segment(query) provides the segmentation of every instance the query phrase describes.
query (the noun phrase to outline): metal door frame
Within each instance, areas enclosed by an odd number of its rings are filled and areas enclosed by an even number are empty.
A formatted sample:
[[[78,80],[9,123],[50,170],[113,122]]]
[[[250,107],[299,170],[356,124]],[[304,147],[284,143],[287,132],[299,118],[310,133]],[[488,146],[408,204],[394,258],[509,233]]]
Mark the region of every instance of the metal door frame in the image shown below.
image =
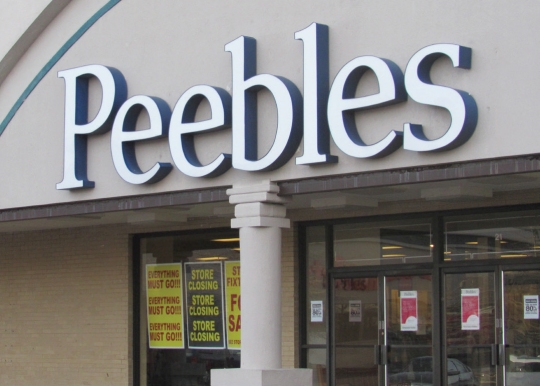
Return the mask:
[[[496,386],[506,386],[505,368],[506,366],[506,350],[507,344],[505,338],[504,295],[504,272],[511,271],[527,271],[540,270],[540,263],[536,261],[528,263],[524,263],[514,264],[510,261],[504,260],[499,261],[489,260],[483,265],[479,265],[469,266],[465,264],[457,266],[453,266],[447,265],[441,269],[440,281],[441,307],[438,313],[441,320],[440,326],[441,342],[441,375],[442,385],[446,385],[444,377],[447,371],[446,367],[447,363],[442,359],[447,358],[446,332],[447,330],[445,314],[446,309],[445,302],[445,286],[447,274],[474,273],[493,273],[494,279],[495,331],[494,343],[491,348],[491,366],[496,366]]]
[[[440,316],[437,316],[438,312],[438,308],[435,303],[439,292],[438,288],[439,284],[436,280],[433,269],[410,266],[401,266],[398,268],[393,267],[390,269],[387,267],[362,271],[349,267],[345,269],[333,270],[329,273],[329,307],[329,314],[330,324],[329,333],[330,337],[329,342],[328,358],[329,372],[329,385],[335,386],[335,372],[336,368],[335,355],[336,342],[335,341],[335,315],[334,311],[335,299],[335,279],[342,279],[369,278],[377,278],[378,327],[378,344],[379,348],[378,357],[374,349],[374,360],[378,366],[378,371],[379,385],[387,385],[386,370],[388,349],[387,340],[386,311],[387,307],[386,300],[386,277],[395,277],[429,275],[432,277],[432,297],[431,301],[432,307],[432,324],[433,328],[432,337],[432,351],[434,359],[433,379],[436,385],[436,375],[441,372],[436,370],[440,361],[436,354],[440,352],[440,345],[435,333],[436,328]]]

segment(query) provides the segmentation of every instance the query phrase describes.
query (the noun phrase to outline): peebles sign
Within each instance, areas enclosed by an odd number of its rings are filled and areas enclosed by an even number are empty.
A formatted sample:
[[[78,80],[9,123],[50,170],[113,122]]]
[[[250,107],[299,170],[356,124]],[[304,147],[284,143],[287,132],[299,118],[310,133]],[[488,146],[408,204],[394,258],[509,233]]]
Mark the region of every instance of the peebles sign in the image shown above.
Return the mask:
[[[353,59],[340,70],[329,89],[328,26],[315,23],[295,34],[295,38],[303,42],[304,96],[288,79],[268,74],[256,74],[256,39],[242,36],[224,46],[232,57],[232,97],[223,89],[206,85],[197,85],[185,91],[172,111],[165,101],[155,97],[140,95],[127,99],[127,83],[119,70],[99,65],[92,65],[61,71],[57,75],[65,80],[65,113],[64,176],[57,189],[93,188],[95,183],[88,180],[86,161],[87,136],[106,132],[112,129],[111,148],[114,165],[119,175],[131,184],[150,184],[162,180],[172,169],[172,164],[159,162],[147,171],[142,171],[138,165],[135,153],[135,142],[168,136],[170,150],[175,166],[186,175],[193,177],[215,177],[231,168],[248,171],[267,171],[277,169],[290,160],[303,138],[303,155],[296,158],[296,164],[311,165],[337,162],[337,157],[330,154],[330,135],[338,148],[349,156],[360,158],[384,157],[402,146],[407,150],[420,152],[448,150],[461,145],[470,138],[477,124],[477,108],[474,99],[466,92],[434,84],[430,81],[430,69],[436,59],[446,55],[456,67],[468,69],[471,64],[471,49],[453,44],[436,44],[423,48],[412,56],[404,72],[392,61],[373,56],[363,56]],[[402,131],[391,131],[379,142],[367,145],[359,135],[354,118],[354,112],[404,102],[409,95],[415,102],[445,108],[451,115],[451,124],[443,136],[432,140],[427,139],[420,124],[405,123]],[[257,151],[257,92],[265,88],[274,98],[277,111],[277,126],[274,142],[267,153],[259,158]],[[221,153],[212,162],[203,165],[198,159],[194,144],[194,136],[201,133],[232,128],[232,154]],[[96,77],[102,88],[101,106],[94,119],[88,123],[88,80]],[[370,69],[378,79],[379,93],[355,98],[355,91],[361,78]],[[202,100],[207,100],[212,117],[198,122],[194,118]],[[137,117],[144,108],[149,116],[149,129],[136,130]]]

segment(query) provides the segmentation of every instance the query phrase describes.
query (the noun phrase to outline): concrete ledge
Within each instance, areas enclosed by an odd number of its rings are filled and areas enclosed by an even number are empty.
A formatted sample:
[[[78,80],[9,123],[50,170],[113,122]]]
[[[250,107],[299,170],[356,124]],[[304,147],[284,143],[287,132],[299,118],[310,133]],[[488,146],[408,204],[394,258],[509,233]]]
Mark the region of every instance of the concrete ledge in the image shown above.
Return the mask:
[[[231,188],[227,190],[227,194],[230,195],[244,194],[265,192],[272,193],[279,193],[279,186],[275,183],[268,180],[263,180],[261,183],[257,184],[243,186],[239,186],[236,184]]]
[[[254,217],[249,217],[233,218],[231,221],[231,228],[236,229],[236,228],[251,227],[269,227],[286,228],[290,228],[290,219],[271,217],[256,216]]]
[[[258,217],[256,216],[268,217],[285,218],[286,214],[286,210],[285,206],[277,204],[273,204],[258,202],[253,203],[237,204],[234,211],[236,218],[251,217]]]
[[[211,386],[312,386],[312,369],[283,369],[261,370],[239,369],[213,369],[211,372]]]
[[[277,203],[287,203],[291,201],[290,197],[285,197],[279,196],[275,193],[263,192],[258,192],[242,194],[238,194],[230,195],[227,189],[227,193],[229,196],[229,203],[231,204],[252,203],[256,202]]]

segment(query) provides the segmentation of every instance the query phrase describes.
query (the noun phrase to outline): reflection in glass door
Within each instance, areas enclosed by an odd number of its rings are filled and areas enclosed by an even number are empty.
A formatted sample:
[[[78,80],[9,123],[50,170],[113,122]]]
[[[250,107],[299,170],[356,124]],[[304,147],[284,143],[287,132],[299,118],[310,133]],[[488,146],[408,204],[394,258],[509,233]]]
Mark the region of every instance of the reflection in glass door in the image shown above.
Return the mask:
[[[376,348],[380,346],[379,337],[379,310],[378,277],[365,277],[363,278],[356,278],[334,279],[334,332],[333,336],[334,346],[334,386],[356,385],[375,386],[379,385],[380,372],[375,358]]]
[[[540,318],[539,307],[540,285],[540,271],[534,270],[507,271],[501,270],[487,272],[450,273],[445,276],[445,350],[447,361],[445,372],[448,385],[525,386],[540,385]],[[455,369],[450,365],[451,361],[465,370]]]
[[[431,275],[392,276],[379,275],[378,277],[361,277],[334,279],[334,286],[333,334],[334,352],[333,380],[335,386],[370,386],[387,385],[398,386],[422,383],[431,384],[433,376],[432,342],[432,284]]]
[[[446,357],[447,359],[444,371],[447,385],[496,385],[497,375],[496,369],[497,359],[496,317],[497,313],[495,298],[495,272],[473,272],[446,274],[444,290],[445,291],[444,312]]]
[[[385,277],[385,297],[386,313],[385,318],[386,322],[385,341],[382,352],[381,364],[386,366],[386,376],[387,384],[391,386],[426,384],[433,384],[432,314],[432,279],[431,275],[413,276]]]
[[[539,307],[540,285],[540,271],[503,271],[503,289],[504,293],[503,304],[504,313],[503,328],[504,334],[503,338],[504,342],[500,351],[505,365],[505,385],[510,386],[514,385],[521,386],[535,386],[540,385],[540,322]]]

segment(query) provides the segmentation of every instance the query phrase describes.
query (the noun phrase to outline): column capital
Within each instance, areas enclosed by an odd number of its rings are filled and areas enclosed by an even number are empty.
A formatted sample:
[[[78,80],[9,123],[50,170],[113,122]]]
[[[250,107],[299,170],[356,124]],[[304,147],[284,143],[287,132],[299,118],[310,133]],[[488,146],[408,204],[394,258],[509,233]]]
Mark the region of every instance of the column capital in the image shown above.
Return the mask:
[[[286,214],[286,210],[283,204],[290,202],[289,198],[278,196],[279,190],[279,186],[273,181],[265,180],[258,184],[234,186],[226,191],[229,196],[229,202],[235,205],[235,218],[231,220],[231,228],[254,227],[267,227],[290,228],[290,220],[285,218]]]
[[[273,203],[283,204],[291,201],[290,198],[278,196],[279,191],[279,187],[276,183],[269,180],[265,180],[259,183],[248,185],[236,185],[226,191],[226,192],[229,197],[229,201],[231,204],[252,203],[256,202]]]

